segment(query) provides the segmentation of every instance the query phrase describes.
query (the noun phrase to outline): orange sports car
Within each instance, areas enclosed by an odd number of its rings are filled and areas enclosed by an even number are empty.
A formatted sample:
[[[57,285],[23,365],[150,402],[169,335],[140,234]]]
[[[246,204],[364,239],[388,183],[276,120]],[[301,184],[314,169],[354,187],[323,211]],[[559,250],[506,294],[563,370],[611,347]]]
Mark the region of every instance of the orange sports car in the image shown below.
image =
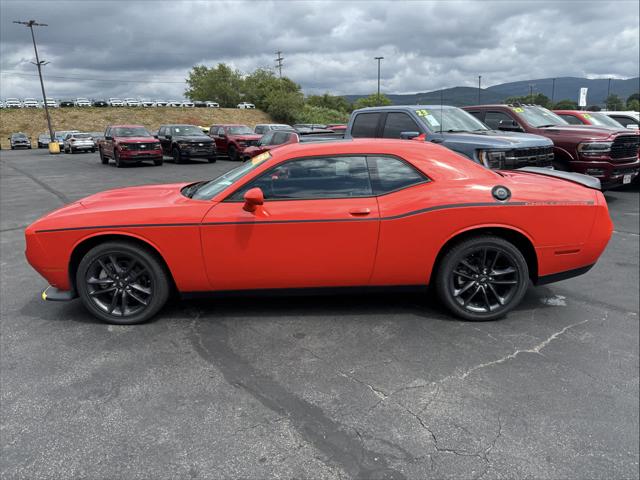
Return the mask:
[[[219,291],[278,289],[322,289],[340,287],[434,286],[449,311],[466,320],[488,320],[503,316],[519,303],[530,283],[543,284],[576,276],[590,269],[605,249],[613,228],[597,179],[579,174],[534,168],[494,172],[441,146],[412,141],[363,139],[288,145],[262,154],[211,181],[125,188],[95,194],[42,217],[26,229],[26,255],[30,264],[51,284],[41,295],[48,300],[70,300],[78,296],[92,314],[109,323],[128,324],[146,321],[160,311],[172,290],[184,294]]]

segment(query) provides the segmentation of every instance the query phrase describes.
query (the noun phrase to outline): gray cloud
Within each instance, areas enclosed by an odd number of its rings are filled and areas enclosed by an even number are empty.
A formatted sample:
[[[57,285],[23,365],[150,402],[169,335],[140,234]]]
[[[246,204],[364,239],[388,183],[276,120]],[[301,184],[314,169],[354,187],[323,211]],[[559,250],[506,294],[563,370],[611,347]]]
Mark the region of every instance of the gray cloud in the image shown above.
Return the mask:
[[[27,28],[12,24],[11,20],[34,18],[51,26],[36,30],[41,56],[51,63],[44,68],[50,97],[88,96],[92,97],[129,96],[181,98],[185,88],[181,82],[193,64],[227,62],[247,73],[257,67],[272,67],[276,49],[285,52],[285,73],[303,87],[304,92],[369,93],[376,89],[376,65],[373,56],[384,55],[382,87],[389,94],[432,90],[459,85],[474,85],[481,73],[484,85],[531,78],[555,76],[625,77],[638,76],[639,39],[640,35],[637,1],[430,1],[426,2],[234,1],[59,1],[0,1],[0,69],[0,94],[4,97],[38,96],[39,90],[34,68],[32,47]],[[109,81],[127,78],[130,82]]]

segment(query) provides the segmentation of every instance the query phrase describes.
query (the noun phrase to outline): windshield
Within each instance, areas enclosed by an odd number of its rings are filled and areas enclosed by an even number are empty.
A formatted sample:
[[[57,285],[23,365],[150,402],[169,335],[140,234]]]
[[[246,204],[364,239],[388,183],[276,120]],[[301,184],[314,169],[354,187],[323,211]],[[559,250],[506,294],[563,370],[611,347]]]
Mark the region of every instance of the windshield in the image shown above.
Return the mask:
[[[75,138],[89,138],[92,136],[88,133],[80,133],[78,134],[73,134],[72,136]]]
[[[512,107],[512,110],[517,113],[531,126],[535,128],[549,127],[561,125],[569,125],[569,123],[556,114],[545,108],[537,106],[524,106],[522,107]]]
[[[233,127],[228,127],[228,134],[233,135],[253,135],[254,133],[249,127],[245,126],[231,126]]]
[[[210,181],[195,185],[194,191],[185,191],[185,194],[195,199],[208,200],[245,176],[271,157],[270,153],[266,152],[255,157],[232,170]],[[192,188],[187,186],[187,189]]]
[[[202,136],[204,135],[203,131],[199,128],[194,126],[182,126],[178,127],[172,127],[172,135],[187,136]]]
[[[485,125],[470,114],[463,110],[456,108],[444,108],[435,106],[424,109],[418,109],[414,111],[422,120],[429,130],[436,132],[462,132],[487,131],[488,129]]]
[[[12,137],[18,139],[23,139],[27,138],[25,134],[21,133],[20,133],[12,135],[14,136]]]
[[[602,113],[596,112],[592,112],[588,113],[584,113],[583,116],[593,125],[619,129],[621,125],[616,121],[608,116]]]
[[[119,128],[114,128],[112,132],[112,136],[117,137],[148,137],[152,135],[143,127],[117,127]]]

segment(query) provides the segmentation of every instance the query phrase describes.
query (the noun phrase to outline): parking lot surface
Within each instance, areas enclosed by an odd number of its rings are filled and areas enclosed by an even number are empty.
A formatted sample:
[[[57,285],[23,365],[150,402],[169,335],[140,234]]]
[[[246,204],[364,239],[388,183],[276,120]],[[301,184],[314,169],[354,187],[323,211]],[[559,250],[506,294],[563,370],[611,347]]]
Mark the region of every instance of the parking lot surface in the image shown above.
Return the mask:
[[[273,297],[250,296],[173,302],[152,323],[136,326],[111,326],[97,322],[78,302],[44,303],[39,296],[46,283],[25,261],[23,227],[48,211],[92,193],[121,186],[208,179],[236,165],[229,161],[121,168],[100,165],[97,154],[56,155],[35,151],[0,151],[1,311],[1,478],[107,478],[111,479],[230,478],[422,479],[427,478],[638,478],[639,194],[636,186],[606,193],[616,230],[600,262],[585,276],[530,290],[522,304],[504,320],[480,323],[463,322],[450,317],[431,297],[415,294]]]

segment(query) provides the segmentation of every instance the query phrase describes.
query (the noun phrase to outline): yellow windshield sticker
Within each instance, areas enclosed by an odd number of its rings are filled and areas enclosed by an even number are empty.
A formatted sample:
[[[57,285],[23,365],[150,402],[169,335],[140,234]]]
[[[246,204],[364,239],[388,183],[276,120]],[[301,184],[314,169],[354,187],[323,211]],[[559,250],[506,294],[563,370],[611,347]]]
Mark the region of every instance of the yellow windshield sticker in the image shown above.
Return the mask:
[[[252,158],[251,161],[252,165],[257,165],[265,161],[270,158],[271,158],[271,154],[269,152],[265,152],[263,153],[258,155]]]
[[[583,117],[587,119],[591,118],[591,115],[587,113],[585,113],[584,112]]]
[[[424,109],[420,109],[415,111],[418,116],[428,116],[429,114],[429,112],[428,111]]]
[[[517,113],[523,113],[524,111],[524,109],[520,107],[516,107],[512,108],[513,111]]]

